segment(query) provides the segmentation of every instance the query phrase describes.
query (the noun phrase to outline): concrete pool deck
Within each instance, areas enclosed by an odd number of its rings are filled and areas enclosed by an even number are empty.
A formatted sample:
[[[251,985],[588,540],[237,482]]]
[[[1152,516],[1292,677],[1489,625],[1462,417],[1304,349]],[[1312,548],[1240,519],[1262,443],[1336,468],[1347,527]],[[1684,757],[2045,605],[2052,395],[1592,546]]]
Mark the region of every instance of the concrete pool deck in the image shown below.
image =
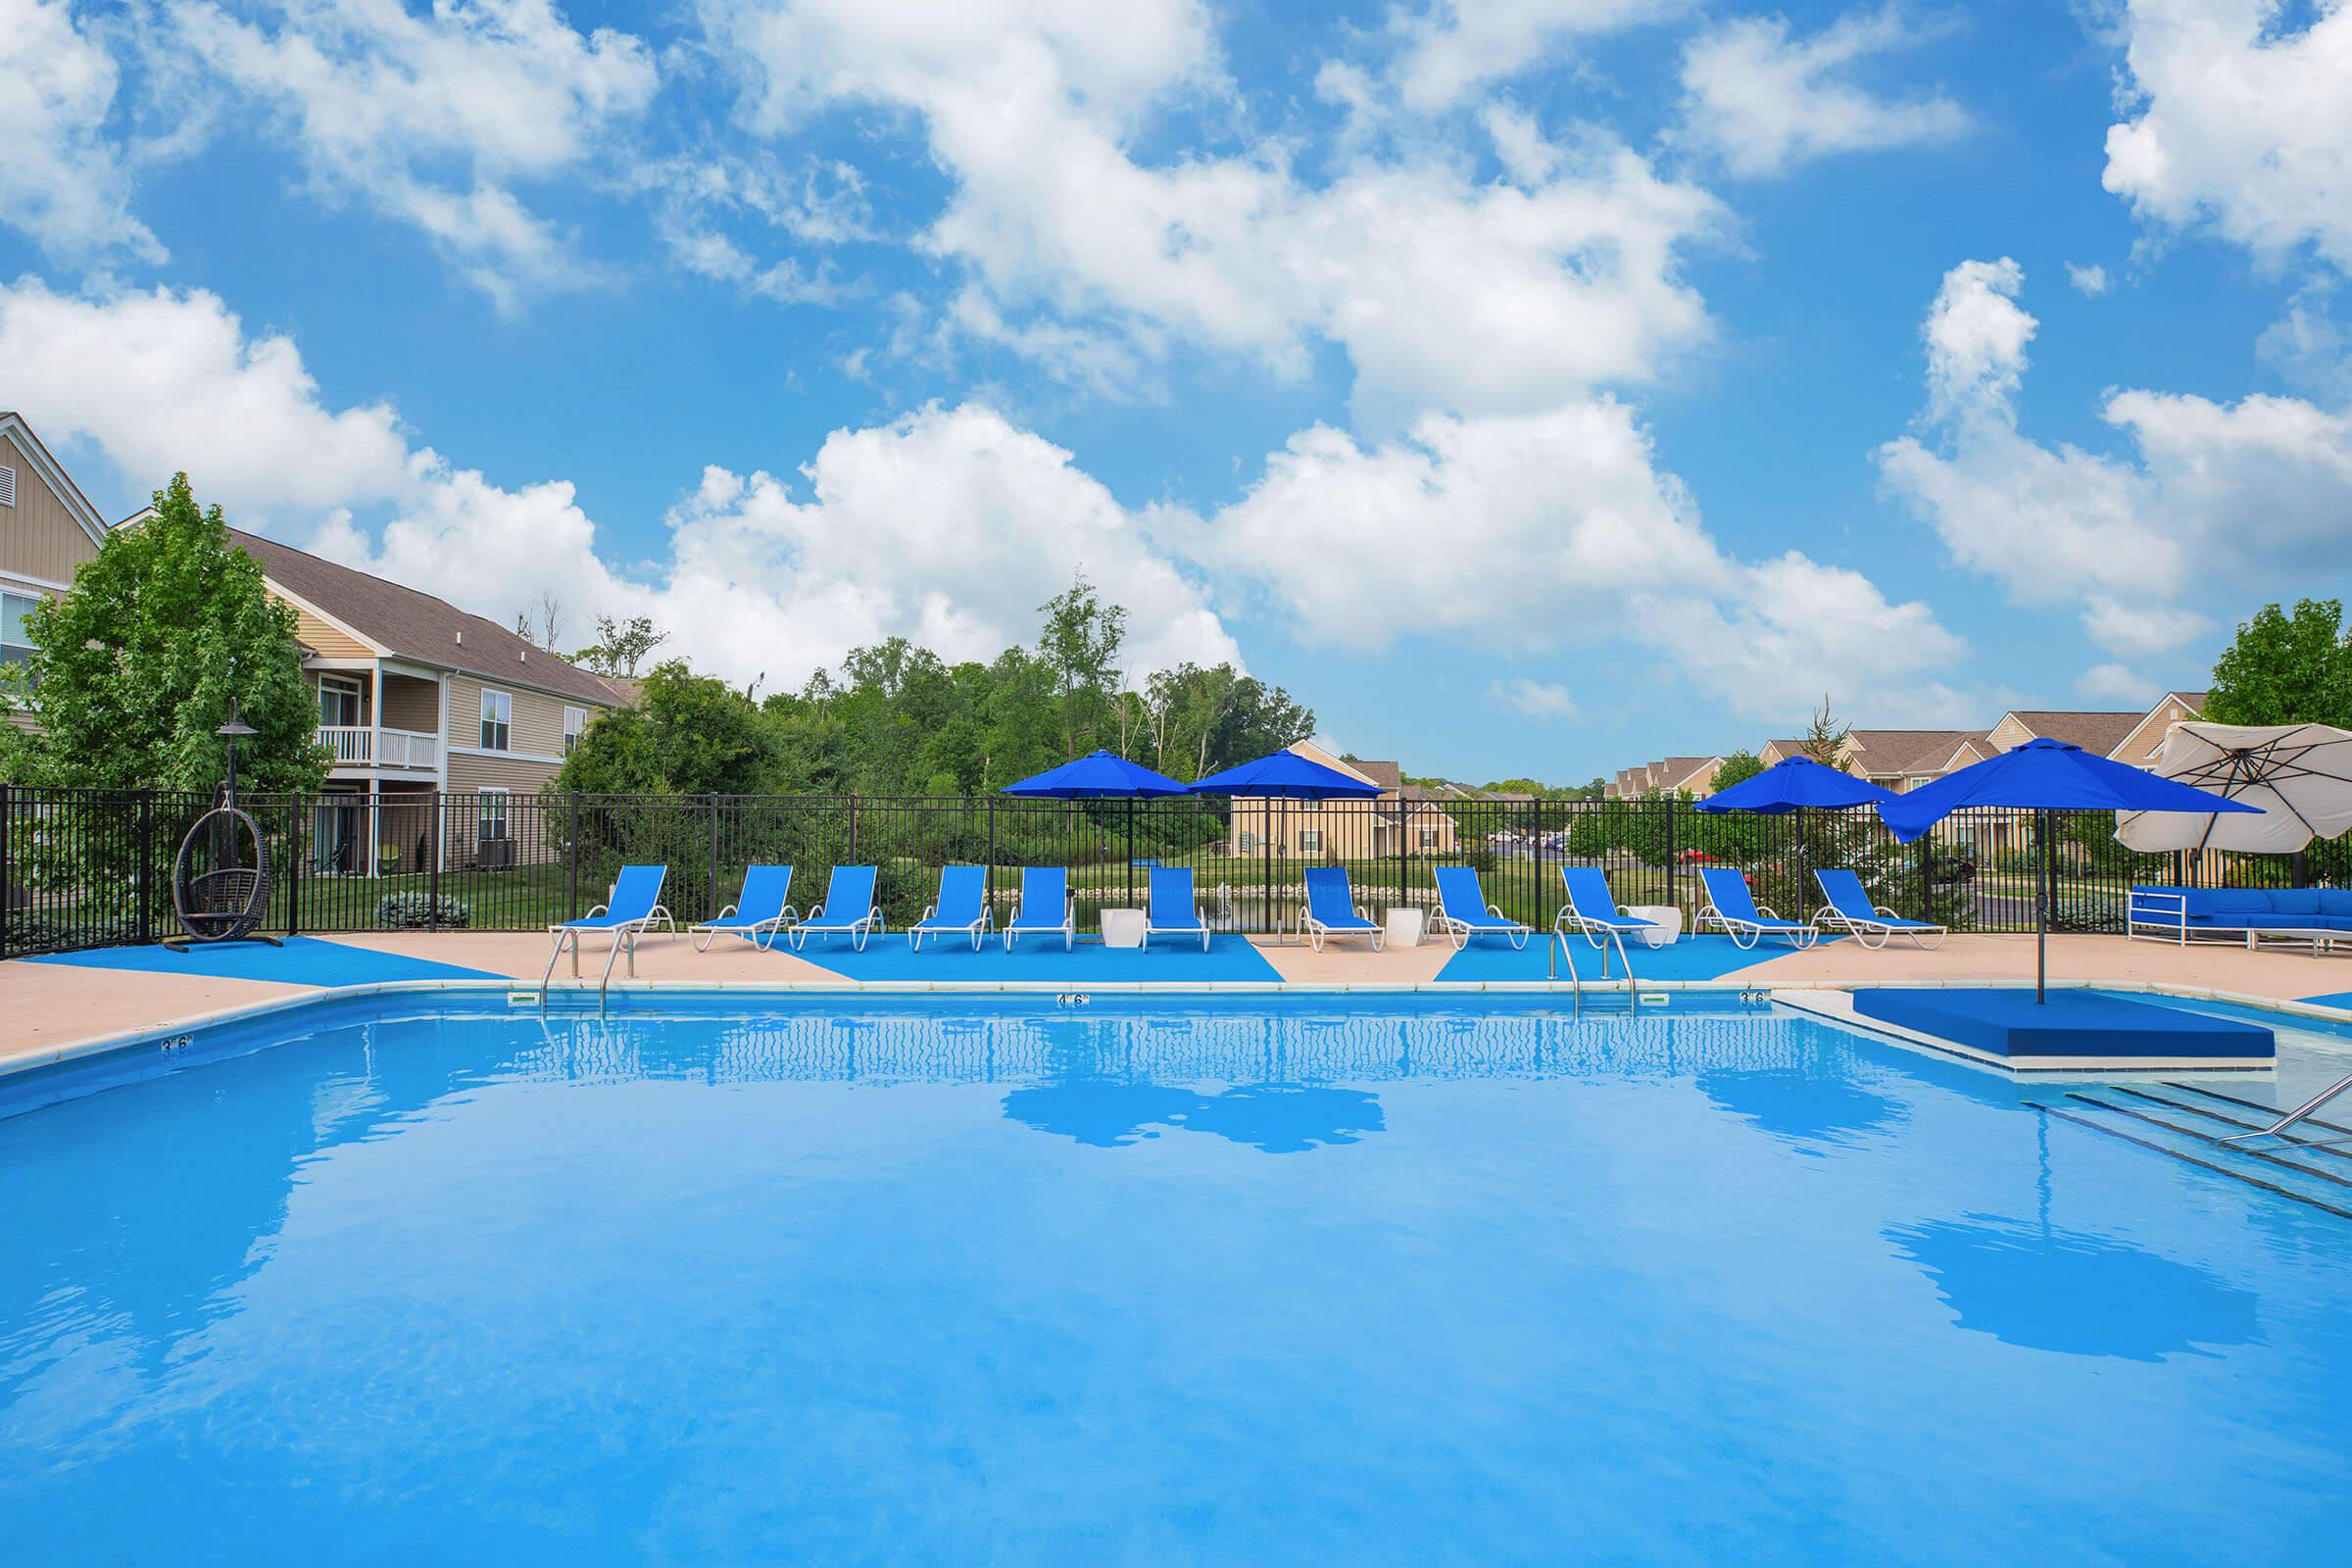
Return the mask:
[[[55,1061],[292,999],[385,986],[536,987],[550,948],[547,937],[530,933],[404,933],[306,938],[287,948],[199,949],[182,958],[150,948],[0,962],[0,1073]],[[904,937],[885,938],[895,953],[857,962],[842,953],[757,952],[738,940],[698,954],[687,941],[657,933],[638,948],[636,986],[794,990],[1072,988],[1132,989],[1140,982],[1173,989],[1407,988],[1446,992],[1541,989],[1546,958],[1540,941],[1517,955],[1496,947],[1461,956],[1442,942],[1373,954],[1354,944],[1310,948],[1223,937],[1212,955],[1153,950],[1148,961],[1167,960],[1164,972],[1138,966],[1138,956],[1084,943],[1066,959],[1040,948],[1012,965],[945,952],[936,983],[903,958]],[[1765,989],[2019,984],[2033,976],[2032,936],[1956,935],[1936,953],[1895,946],[1872,953],[1851,942],[1826,943],[1810,951],[1735,950],[1720,936],[1684,942],[1663,954],[1634,953],[1643,988]],[[2212,945],[2174,946],[2104,936],[2052,936],[2048,946],[2052,981],[2317,1005],[2352,1016],[2352,965],[2300,953]],[[1598,977],[1597,955],[1580,943],[1576,959],[1589,985]],[[604,952],[583,954],[581,985],[594,990]],[[560,992],[575,985],[560,962],[554,984]],[[614,988],[632,984],[615,965]]]

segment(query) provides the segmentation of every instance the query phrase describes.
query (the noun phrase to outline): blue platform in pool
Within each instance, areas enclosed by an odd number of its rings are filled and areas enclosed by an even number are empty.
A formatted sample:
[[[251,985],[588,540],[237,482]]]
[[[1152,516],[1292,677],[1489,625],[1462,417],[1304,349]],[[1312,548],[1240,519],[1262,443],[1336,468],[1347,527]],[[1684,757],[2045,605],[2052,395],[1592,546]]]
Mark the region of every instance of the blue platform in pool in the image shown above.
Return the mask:
[[[1629,942],[1626,949],[1637,978],[1643,981],[1713,980],[1789,952],[1779,944],[1742,951],[1727,937],[1710,935],[1683,939],[1656,951]],[[1514,951],[1500,938],[1476,938],[1449,958],[1437,977],[1442,982],[1544,981],[1548,977],[1548,959],[1541,933],[1522,950]],[[1580,937],[1572,940],[1579,978],[1589,981],[1600,978],[1601,954]],[[1607,955],[1612,979],[1620,975],[1613,947]]]
[[[308,938],[284,938],[282,948],[252,942],[193,946],[179,954],[159,945],[117,947],[31,957],[27,961],[74,966],[331,987],[421,980],[504,978],[496,973]]]
[[[2190,1062],[2266,1063],[2276,1058],[2276,1040],[2271,1028],[2105,994],[2059,990],[2037,1004],[2031,991],[2006,990],[1877,988],[1852,992],[1855,1014],[1922,1034],[1972,1053],[2019,1065],[2087,1062],[2180,1064]]]
[[[966,940],[925,941],[920,952],[910,952],[905,934],[896,932],[869,940],[863,953],[854,951],[846,937],[812,938],[793,955],[858,981],[922,981],[1068,984],[1149,982],[1280,981],[1281,975],[1244,937],[1216,935],[1205,953],[1197,942],[1162,941],[1147,949],[1111,949],[1084,938],[1066,953],[1059,941],[1025,938],[1007,954],[1001,937],[987,940],[976,953]]]

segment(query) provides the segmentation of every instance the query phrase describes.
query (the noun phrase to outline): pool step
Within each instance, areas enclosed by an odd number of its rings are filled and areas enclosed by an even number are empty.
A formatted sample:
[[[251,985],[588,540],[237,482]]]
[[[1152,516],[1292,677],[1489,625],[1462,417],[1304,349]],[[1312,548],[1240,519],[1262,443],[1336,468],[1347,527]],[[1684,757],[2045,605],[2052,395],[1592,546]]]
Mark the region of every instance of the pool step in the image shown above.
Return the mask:
[[[2352,1150],[2322,1147],[2328,1140],[2352,1135],[2313,1121],[2311,1137],[2287,1136],[2232,1144],[2224,1140],[2270,1124],[2278,1114],[2261,1105],[2188,1084],[2164,1083],[2153,1085],[2111,1084],[2071,1091],[2036,1106],[2053,1117],[2110,1136],[2345,1218],[2352,1219]]]

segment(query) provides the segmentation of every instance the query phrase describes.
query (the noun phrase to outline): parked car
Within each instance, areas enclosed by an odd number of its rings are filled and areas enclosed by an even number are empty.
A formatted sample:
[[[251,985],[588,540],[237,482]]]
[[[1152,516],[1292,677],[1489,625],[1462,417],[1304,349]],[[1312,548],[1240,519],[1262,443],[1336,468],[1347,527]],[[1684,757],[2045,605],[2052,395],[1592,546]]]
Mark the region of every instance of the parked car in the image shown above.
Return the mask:
[[[1681,863],[1690,864],[1713,863],[1718,859],[1711,853],[1694,848],[1678,851],[1676,858]]]

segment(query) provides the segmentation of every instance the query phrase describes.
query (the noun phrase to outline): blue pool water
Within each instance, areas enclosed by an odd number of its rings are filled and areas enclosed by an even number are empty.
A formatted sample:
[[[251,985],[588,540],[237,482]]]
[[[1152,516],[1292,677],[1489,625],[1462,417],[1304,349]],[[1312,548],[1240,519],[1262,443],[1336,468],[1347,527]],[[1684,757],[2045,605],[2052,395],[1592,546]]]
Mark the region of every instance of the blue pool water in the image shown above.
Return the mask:
[[[2241,1560],[2338,1560],[2352,1499],[2352,1223],[2025,1108],[2034,1091],[1819,1023],[1717,1001],[1570,1018],[1514,1004],[1099,998],[1084,1011],[1022,999],[808,999],[763,1013],[512,1014],[479,1002],[335,1004],[265,1037],[204,1037],[168,1073],[71,1099],[90,1069],[1,1086],[0,1556],[18,1563],[541,1562],[2175,1563],[2226,1546]]]

